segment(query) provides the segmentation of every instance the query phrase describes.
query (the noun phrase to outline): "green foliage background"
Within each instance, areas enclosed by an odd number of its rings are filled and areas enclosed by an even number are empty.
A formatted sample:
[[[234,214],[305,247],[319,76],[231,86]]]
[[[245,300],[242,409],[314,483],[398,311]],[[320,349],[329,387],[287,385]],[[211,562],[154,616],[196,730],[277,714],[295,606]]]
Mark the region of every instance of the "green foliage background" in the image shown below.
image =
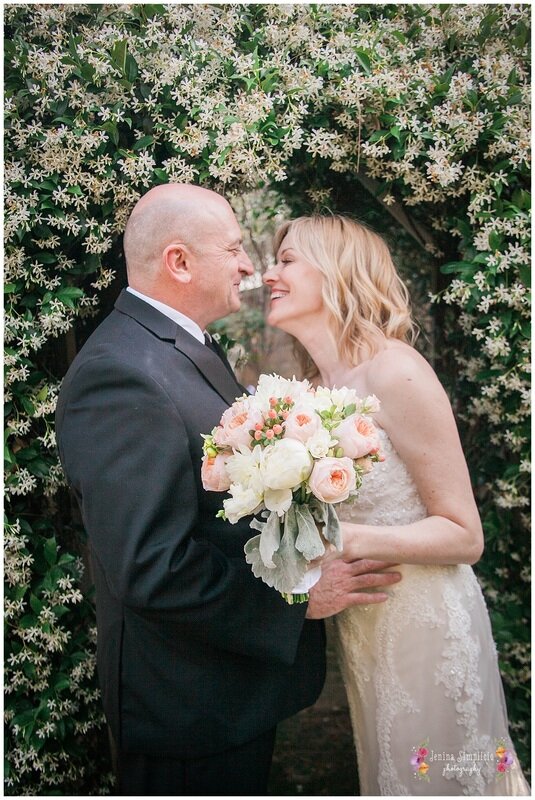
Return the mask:
[[[53,417],[59,384],[71,357],[110,305],[125,279],[119,239],[136,198],[158,182],[192,181],[222,192],[231,199],[256,188],[275,190],[296,214],[325,208],[363,215],[392,236],[399,232],[429,259],[429,285],[435,297],[435,363],[449,389],[459,418],[486,532],[487,552],[478,568],[491,609],[516,745],[525,766],[528,758],[529,541],[528,537],[529,459],[529,7],[520,5],[174,5],[6,5],[5,89],[6,505],[6,790],[8,794],[107,794],[111,784],[95,672],[95,631],[89,577],[83,572],[83,535],[63,482],[55,448]]]

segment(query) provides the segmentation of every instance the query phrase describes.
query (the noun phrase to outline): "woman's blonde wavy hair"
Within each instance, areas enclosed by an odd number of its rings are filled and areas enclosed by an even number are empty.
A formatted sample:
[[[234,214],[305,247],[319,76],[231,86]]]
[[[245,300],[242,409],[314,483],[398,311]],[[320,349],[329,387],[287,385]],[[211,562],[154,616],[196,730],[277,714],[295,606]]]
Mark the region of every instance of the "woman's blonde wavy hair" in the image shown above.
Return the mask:
[[[360,353],[365,353],[367,358],[378,352],[386,337],[414,343],[418,335],[418,329],[411,316],[409,293],[397,272],[386,244],[380,236],[365,225],[345,216],[334,214],[327,216],[317,215],[297,218],[283,223],[274,236],[274,250],[276,254],[290,230],[297,250],[320,271],[323,277],[323,291],[324,301],[332,316],[332,329],[341,357],[350,364],[356,364]],[[311,361],[302,359],[301,347],[296,347],[308,377],[316,372]]]

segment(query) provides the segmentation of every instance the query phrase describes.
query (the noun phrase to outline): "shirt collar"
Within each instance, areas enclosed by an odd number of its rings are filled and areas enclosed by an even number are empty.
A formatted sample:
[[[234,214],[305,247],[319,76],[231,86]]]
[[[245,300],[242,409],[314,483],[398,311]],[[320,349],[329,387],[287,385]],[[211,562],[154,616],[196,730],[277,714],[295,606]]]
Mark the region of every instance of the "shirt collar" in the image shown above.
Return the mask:
[[[205,344],[205,336],[199,325],[179,311],[163,303],[143,294],[129,286],[126,290],[153,307],[172,320],[189,333],[200,342]]]

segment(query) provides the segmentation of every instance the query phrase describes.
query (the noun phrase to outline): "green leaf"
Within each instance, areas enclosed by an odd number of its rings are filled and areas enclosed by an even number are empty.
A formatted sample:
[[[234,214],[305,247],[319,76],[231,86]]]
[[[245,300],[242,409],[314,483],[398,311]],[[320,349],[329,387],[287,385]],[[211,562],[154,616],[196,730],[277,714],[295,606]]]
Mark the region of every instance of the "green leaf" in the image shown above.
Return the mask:
[[[513,202],[519,209],[524,210],[524,209],[529,210],[531,207],[531,198],[530,193],[522,189],[516,189],[513,193],[512,198]]]
[[[32,593],[30,596],[30,605],[33,611],[38,615],[39,615],[43,607],[44,603],[40,600]]]
[[[83,79],[89,83],[93,80],[95,73],[95,68],[87,62],[81,62],[79,73]]]
[[[529,38],[529,30],[523,21],[519,21],[516,26],[515,31],[514,44],[519,48],[523,48]]]
[[[14,717],[13,722],[15,724],[22,728],[23,728],[30,724],[35,722],[36,712],[34,709],[27,709],[22,712]]]
[[[499,250],[501,246],[503,241],[503,237],[493,230],[489,235],[488,240],[490,249],[493,251]]]
[[[71,32],[69,36],[69,42],[68,46],[69,52],[75,64],[80,64],[79,57],[77,52],[76,45],[79,43],[80,39],[79,37],[75,37]]]
[[[369,56],[366,51],[360,48],[355,49],[355,54],[359,63],[363,69],[365,74],[369,75],[371,71],[371,62]]]
[[[43,552],[47,563],[51,566],[55,565],[57,558],[58,550],[57,543],[55,537],[53,537],[46,540],[43,548]]]
[[[446,274],[452,274],[459,273],[464,275],[468,275],[474,273],[477,268],[472,262],[462,261],[457,262],[450,262],[441,266],[440,269],[441,273]]]
[[[40,401],[41,402],[45,400],[48,394],[48,388],[50,388],[46,385],[42,387],[42,388],[36,396],[36,399]]]
[[[33,404],[29,398],[23,395],[20,399],[21,404],[27,414],[31,416],[35,413],[35,408]]]
[[[117,125],[113,121],[109,120],[101,125],[101,129],[105,131],[109,134],[112,141],[116,147],[119,143],[119,133]]]
[[[37,261],[43,264],[52,264],[57,262],[57,257],[53,254],[44,252],[37,255]]]
[[[230,145],[224,148],[224,149],[220,154],[217,160],[217,162],[218,166],[222,166],[225,161],[228,154],[231,150],[231,149]]]
[[[121,70],[124,74],[125,69],[127,50],[127,40],[121,40],[116,42],[112,49],[111,53],[113,61]]]
[[[297,536],[295,542],[296,549],[309,561],[321,556],[325,553],[325,546],[322,541],[320,536],[319,531],[309,506],[305,504],[292,504],[290,511],[294,510],[297,529]]]
[[[41,458],[36,458],[28,462],[28,467],[31,472],[35,475],[39,477],[44,477],[48,475],[50,470],[49,465]]]
[[[406,36],[400,31],[396,30],[391,32],[394,37],[403,44],[406,44],[407,40]]]
[[[63,689],[70,688],[71,682],[68,676],[62,673],[57,673],[54,677],[52,681],[52,685],[54,689],[59,691]]]
[[[139,71],[137,63],[133,56],[131,54],[127,54],[125,64],[125,73],[126,77],[129,82],[134,82],[138,75]]]
[[[520,279],[523,285],[530,289],[531,286],[531,269],[529,264],[523,264],[518,267],[519,275]]]
[[[166,6],[162,4],[142,4],[140,7],[146,19],[150,19],[155,16],[165,14],[166,10]]]
[[[27,629],[35,626],[37,621],[35,614],[26,614],[20,619],[18,623],[20,627],[26,630]]]
[[[80,298],[84,296],[84,292],[80,289],[75,287],[68,286],[58,289],[55,294],[57,298],[65,305],[70,308],[74,308],[74,300]]]
[[[147,147],[154,143],[154,136],[145,136],[141,138],[134,144],[132,150],[137,151]]]
[[[369,143],[375,143],[379,141],[384,140],[388,135],[389,131],[381,129],[373,132],[369,138]]]
[[[49,209],[54,211],[58,210],[56,205],[52,200],[48,199],[43,199],[45,200],[40,201],[39,205],[40,209]]]

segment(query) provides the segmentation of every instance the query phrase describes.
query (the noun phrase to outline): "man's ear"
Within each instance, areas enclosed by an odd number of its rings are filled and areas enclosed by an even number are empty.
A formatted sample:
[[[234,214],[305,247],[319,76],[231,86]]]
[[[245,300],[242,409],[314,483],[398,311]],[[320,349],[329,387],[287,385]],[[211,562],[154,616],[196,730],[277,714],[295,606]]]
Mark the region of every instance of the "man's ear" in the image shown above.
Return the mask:
[[[163,267],[171,278],[180,283],[188,283],[192,280],[192,275],[190,267],[190,252],[186,245],[179,243],[173,243],[165,248],[162,255],[162,261]]]

